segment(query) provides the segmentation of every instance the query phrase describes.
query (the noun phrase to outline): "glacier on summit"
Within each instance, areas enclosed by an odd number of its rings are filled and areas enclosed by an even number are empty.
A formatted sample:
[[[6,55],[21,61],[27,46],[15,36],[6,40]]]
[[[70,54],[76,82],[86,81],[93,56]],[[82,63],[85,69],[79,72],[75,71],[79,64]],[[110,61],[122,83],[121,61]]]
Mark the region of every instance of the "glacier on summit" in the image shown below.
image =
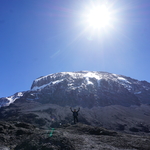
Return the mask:
[[[109,81],[107,80],[113,80],[114,82],[118,82],[122,84],[123,86],[128,87],[125,85],[130,84],[131,84],[128,80],[122,77],[123,76],[115,75],[115,76],[111,74],[103,72],[94,72],[84,71],[82,72],[64,72],[53,74],[52,74],[42,77],[39,78],[34,81],[32,86],[31,90],[38,90],[46,87],[47,86],[53,85],[53,84],[61,82],[65,79],[69,81],[70,82],[71,82],[76,79],[83,78],[84,80],[84,82],[83,83],[87,85],[89,84],[93,84],[92,80],[90,79],[94,79],[98,82],[97,83],[99,87],[100,85],[101,78],[102,79]]]
[[[92,71],[94,72],[88,71],[81,71],[79,72],[64,72],[53,74],[52,74],[45,76],[39,78],[34,81],[32,85],[31,90],[39,90],[51,85],[56,84],[60,82],[61,82],[66,79],[68,81],[72,83],[69,85],[73,85],[73,80],[83,78],[84,80],[84,82],[82,84],[84,83],[86,85],[90,84],[94,84],[92,79],[96,80],[99,87],[102,79],[107,81],[111,80],[112,81],[120,84],[126,88],[128,91],[133,90],[132,87],[133,84],[137,84],[137,86],[140,82],[140,81],[126,77],[121,75],[113,74],[105,72],[100,72]],[[150,87],[148,86],[143,86],[144,89],[149,90],[150,90]]]
[[[84,107],[104,106],[115,105],[121,105],[125,106],[145,104],[150,104],[150,83],[143,81],[139,81],[135,79],[121,75],[114,74],[105,72],[91,71],[81,71],[77,72],[63,72],[52,74],[47,75],[42,77],[40,77],[34,80],[30,90],[24,92],[20,92],[9,97],[3,98],[0,99],[0,106],[7,106],[12,103],[17,99],[35,100],[41,103],[49,103],[56,104],[64,106],[66,105],[75,106],[80,105]]]

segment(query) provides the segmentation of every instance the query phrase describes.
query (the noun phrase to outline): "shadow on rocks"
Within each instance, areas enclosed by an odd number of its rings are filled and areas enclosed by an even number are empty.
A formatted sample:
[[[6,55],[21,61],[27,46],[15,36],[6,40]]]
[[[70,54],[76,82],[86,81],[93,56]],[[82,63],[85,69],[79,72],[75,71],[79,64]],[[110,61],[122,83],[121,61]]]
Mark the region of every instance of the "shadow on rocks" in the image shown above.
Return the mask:
[[[9,148],[4,146],[0,146],[0,150],[11,150]]]

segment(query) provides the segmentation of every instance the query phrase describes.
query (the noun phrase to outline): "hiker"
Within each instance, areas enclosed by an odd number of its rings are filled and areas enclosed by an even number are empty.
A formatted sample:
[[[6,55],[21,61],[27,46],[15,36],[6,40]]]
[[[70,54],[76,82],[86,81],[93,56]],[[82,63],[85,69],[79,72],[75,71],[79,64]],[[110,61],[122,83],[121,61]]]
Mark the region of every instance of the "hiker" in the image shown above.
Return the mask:
[[[78,113],[80,110],[80,106],[78,110],[74,109],[74,112],[70,106],[70,110],[72,111],[74,120],[74,124],[76,124],[77,121],[78,123]]]

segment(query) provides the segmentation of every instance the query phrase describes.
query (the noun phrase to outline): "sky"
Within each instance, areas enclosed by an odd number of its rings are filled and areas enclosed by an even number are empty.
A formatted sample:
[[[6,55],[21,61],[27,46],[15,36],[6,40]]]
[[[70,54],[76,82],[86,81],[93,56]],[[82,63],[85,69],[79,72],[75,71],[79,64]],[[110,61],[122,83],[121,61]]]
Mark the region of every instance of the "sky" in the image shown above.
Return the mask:
[[[5,97],[10,96],[17,92],[30,90],[33,81],[38,77],[60,72],[67,72],[87,70],[88,71],[103,71],[127,76],[139,80],[145,80],[150,82],[150,66],[149,68],[150,60],[149,61],[150,53],[150,0],[0,0],[0,79],[0,97]],[[108,8],[112,18],[106,26],[99,28],[91,26],[87,19],[88,13],[91,12],[95,7],[104,5]]]

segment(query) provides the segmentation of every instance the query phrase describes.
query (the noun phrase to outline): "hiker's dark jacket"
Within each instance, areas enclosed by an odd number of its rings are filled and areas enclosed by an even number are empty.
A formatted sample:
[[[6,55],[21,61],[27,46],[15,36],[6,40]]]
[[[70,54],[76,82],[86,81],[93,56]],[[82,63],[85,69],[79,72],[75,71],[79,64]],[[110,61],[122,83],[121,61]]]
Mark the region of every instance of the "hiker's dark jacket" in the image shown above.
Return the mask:
[[[73,116],[76,117],[78,116],[78,111],[74,112],[73,110]]]
[[[72,108],[71,111],[73,112],[73,116],[76,117],[78,116],[78,113],[80,109],[79,107],[78,111],[72,111]]]

